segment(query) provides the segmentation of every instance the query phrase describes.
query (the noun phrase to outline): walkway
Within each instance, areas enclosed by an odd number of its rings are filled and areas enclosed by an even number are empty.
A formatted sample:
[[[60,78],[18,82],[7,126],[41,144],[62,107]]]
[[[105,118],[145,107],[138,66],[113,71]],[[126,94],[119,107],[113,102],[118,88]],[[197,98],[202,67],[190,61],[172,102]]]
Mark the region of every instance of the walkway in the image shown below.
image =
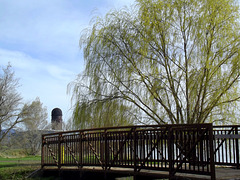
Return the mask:
[[[196,124],[192,125],[179,125],[147,126],[115,127],[107,128],[89,129],[76,131],[64,132],[43,135],[42,144],[42,169],[46,171],[53,168],[61,172],[72,169],[79,172],[92,172],[103,174],[106,180],[106,174],[125,175],[143,176],[154,177],[163,177],[171,179],[175,179],[181,177],[189,177],[197,179],[201,178],[216,179],[224,178],[226,174],[224,171],[230,172],[231,169],[227,168],[219,171],[214,165],[221,165],[239,168],[239,160],[240,126],[224,126],[213,127],[212,124]],[[240,170],[232,170],[231,174],[238,173],[240,178]]]

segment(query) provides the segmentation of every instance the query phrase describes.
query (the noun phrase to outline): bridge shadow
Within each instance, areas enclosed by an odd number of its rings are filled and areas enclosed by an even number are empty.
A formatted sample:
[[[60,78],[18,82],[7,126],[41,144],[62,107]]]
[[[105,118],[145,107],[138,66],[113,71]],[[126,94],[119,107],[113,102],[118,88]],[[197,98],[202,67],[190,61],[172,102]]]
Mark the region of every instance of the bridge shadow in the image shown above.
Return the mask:
[[[122,174],[114,172],[111,172],[105,173],[101,171],[83,171],[69,170],[65,170],[59,171],[54,169],[50,170],[50,169],[44,171],[40,169],[39,172],[31,176],[31,178],[51,178],[50,180],[54,179],[61,180],[70,180],[68,179],[75,180],[134,180],[132,179],[141,180],[151,180],[164,179],[168,179],[166,178],[160,178],[152,177],[148,175],[137,175],[136,174],[135,179],[132,174]],[[178,178],[180,179],[187,180],[186,178]]]
[[[148,173],[144,174],[144,173],[136,175],[129,173],[130,174],[116,172],[112,171],[113,172],[104,173],[101,171],[88,170],[82,171],[74,169],[63,169],[59,171],[58,169],[39,169],[39,170],[32,174],[32,175],[28,177],[34,179],[57,180],[70,180],[68,179],[75,180],[134,180],[161,180],[167,180],[168,178],[167,176],[163,174],[160,177],[159,174],[152,174]],[[216,169],[216,179],[231,180],[239,180],[240,178],[240,170],[235,168],[225,168],[219,167],[217,168]],[[173,179],[182,180],[198,180],[209,179],[209,177],[204,176],[206,177],[191,174],[187,174],[183,175],[181,174],[177,176]]]
[[[113,180],[116,178],[112,176],[109,176],[106,178],[106,177],[103,173],[91,172],[83,172],[68,170],[63,171],[59,172],[58,170],[51,170],[47,169],[49,170],[39,170],[38,172],[31,176],[29,177],[34,179],[37,178],[50,178],[50,180],[70,180],[68,179],[75,180],[97,180],[103,180],[105,179],[109,180]]]

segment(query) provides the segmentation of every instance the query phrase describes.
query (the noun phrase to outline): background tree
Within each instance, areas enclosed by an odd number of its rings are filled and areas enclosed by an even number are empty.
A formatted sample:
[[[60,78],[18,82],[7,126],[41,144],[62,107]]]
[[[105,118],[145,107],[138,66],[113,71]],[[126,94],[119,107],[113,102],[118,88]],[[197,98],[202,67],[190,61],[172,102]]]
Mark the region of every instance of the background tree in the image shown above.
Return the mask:
[[[92,26],[82,36],[80,44],[84,51],[84,56],[86,65],[84,73],[75,85],[74,97],[81,97],[81,93],[90,94],[90,101],[100,102],[104,99],[106,101],[117,101],[121,104],[135,108],[140,119],[144,118],[146,123],[156,123],[160,124],[171,123],[199,123],[220,121],[224,122],[233,120],[239,100],[240,49],[239,7],[236,0],[220,0],[216,2],[211,0],[137,0],[135,8],[109,12],[105,18],[97,18]],[[79,106],[86,106],[81,99],[77,98],[74,113],[78,113]]]
[[[48,123],[47,119],[48,117],[47,108],[45,107],[43,107],[43,105],[38,97],[35,100],[30,103],[27,103],[23,106],[21,118],[23,119],[23,123],[27,131],[28,130],[42,130],[46,129],[47,126],[48,128]]]
[[[25,104],[22,110],[22,115],[21,117],[23,121],[25,131],[22,133],[21,142],[22,145],[28,154],[33,155],[37,154],[40,150],[41,146],[41,135],[46,132],[43,130],[45,130],[50,127],[47,120],[48,116],[48,115],[46,107],[44,107],[39,98],[36,98],[33,102]]]
[[[19,115],[21,114],[21,110],[20,106],[22,99],[21,95],[17,92],[17,88],[19,87],[19,81],[15,76],[10,64],[5,68],[2,68],[0,74],[0,142],[1,142],[3,138],[7,135],[10,130],[15,127],[18,123],[22,122],[22,120],[20,116]]]

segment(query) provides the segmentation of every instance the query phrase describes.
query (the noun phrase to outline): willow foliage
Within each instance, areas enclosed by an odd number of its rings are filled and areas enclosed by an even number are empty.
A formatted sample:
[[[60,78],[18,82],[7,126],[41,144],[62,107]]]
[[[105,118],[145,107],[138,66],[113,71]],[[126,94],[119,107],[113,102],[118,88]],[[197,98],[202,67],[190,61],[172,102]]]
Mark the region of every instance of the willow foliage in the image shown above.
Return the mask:
[[[84,73],[75,85],[74,96],[76,101],[75,116],[83,100],[80,93],[88,94],[88,102],[114,101],[135,110],[134,116],[148,123],[156,123],[160,124],[171,123],[202,123],[207,122],[233,120],[236,114],[236,106],[239,99],[240,53],[240,43],[239,8],[236,0],[220,0],[216,1],[208,0],[138,0],[134,9],[124,9],[110,12],[103,18],[97,18],[89,29],[82,36],[80,43],[84,51],[84,56],[86,65]]]

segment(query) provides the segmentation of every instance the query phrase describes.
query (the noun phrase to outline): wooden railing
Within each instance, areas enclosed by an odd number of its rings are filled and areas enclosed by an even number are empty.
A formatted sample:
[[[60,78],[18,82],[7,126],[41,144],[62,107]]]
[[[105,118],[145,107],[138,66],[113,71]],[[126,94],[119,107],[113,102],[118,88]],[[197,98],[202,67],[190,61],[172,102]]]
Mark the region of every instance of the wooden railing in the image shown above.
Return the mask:
[[[239,152],[240,146],[240,126],[234,125],[236,126],[214,126],[213,130],[214,138],[214,160],[216,165],[233,166],[234,166],[239,169],[240,165],[240,150]]]
[[[46,168],[49,166],[55,166],[60,169],[69,166],[78,167],[79,170],[87,166],[100,167],[104,171],[109,171],[112,167],[127,168],[131,168],[135,175],[145,169],[159,171],[168,171],[169,179],[173,178],[177,172],[182,173],[188,173],[204,175],[210,175],[211,179],[215,179],[215,167],[214,158],[219,159],[214,154],[214,144],[222,147],[221,143],[214,142],[213,129],[212,124],[195,124],[193,125],[173,125],[153,126],[137,126],[102,128],[73,131],[48,134],[42,136],[42,168]],[[220,150],[215,151],[219,154]]]

